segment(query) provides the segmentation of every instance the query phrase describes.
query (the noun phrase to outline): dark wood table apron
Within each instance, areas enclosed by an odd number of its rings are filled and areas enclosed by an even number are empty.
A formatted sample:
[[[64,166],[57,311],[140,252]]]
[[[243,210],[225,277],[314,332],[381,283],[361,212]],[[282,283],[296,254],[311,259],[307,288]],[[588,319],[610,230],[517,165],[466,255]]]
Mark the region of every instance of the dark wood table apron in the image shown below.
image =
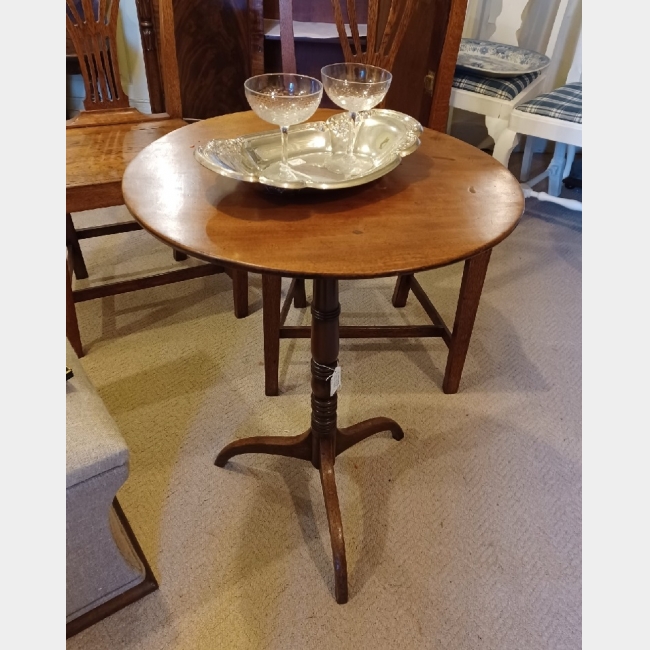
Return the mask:
[[[253,437],[232,442],[220,451],[215,463],[222,467],[234,456],[245,453],[267,453],[309,460],[320,472],[330,532],[334,566],[336,601],[344,604],[348,597],[345,547],[334,470],[335,457],[353,445],[378,432],[389,430],[397,441],[405,435],[399,425],[389,418],[377,417],[346,428],[337,426],[337,394],[330,387],[338,363],[339,337],[338,279],[400,276],[465,260],[465,269],[454,329],[459,338],[466,338],[461,363],[462,367],[491,249],[513,231],[523,211],[524,199],[517,180],[494,159],[468,144],[425,128],[420,148],[386,176],[366,185],[342,190],[275,193],[258,185],[226,179],[202,167],[193,157],[194,148],[214,138],[227,138],[271,129],[250,111],[218,117],[183,127],[154,142],[134,159],[123,176],[123,193],[127,207],[144,228],[164,242],[195,257],[274,276],[313,278],[311,341],[311,420],[308,430],[295,437],[277,436]],[[319,110],[312,119],[324,119],[335,111]],[[456,325],[470,320],[469,332]]]

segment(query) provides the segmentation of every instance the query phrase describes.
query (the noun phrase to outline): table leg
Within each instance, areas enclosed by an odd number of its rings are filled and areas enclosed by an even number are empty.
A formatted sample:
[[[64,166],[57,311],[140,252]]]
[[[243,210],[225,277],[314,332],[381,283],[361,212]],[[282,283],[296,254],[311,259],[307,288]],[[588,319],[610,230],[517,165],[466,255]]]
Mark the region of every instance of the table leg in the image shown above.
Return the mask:
[[[260,453],[285,456],[311,461],[312,457],[312,449],[311,430],[297,436],[257,436],[233,441],[220,451],[215,461],[215,465],[223,468],[233,456],[249,453]]]
[[[346,555],[341,516],[335,479],[334,465],[336,456],[357,443],[378,432],[389,430],[397,441],[403,438],[403,431],[395,421],[382,417],[373,418],[344,429],[337,429],[337,394],[330,395],[331,378],[338,363],[339,341],[339,315],[338,280],[330,278],[315,278],[313,291],[311,337],[312,360],[311,428],[301,435],[290,437],[280,436],[254,437],[234,441],[222,449],[214,463],[222,468],[233,456],[249,453],[261,453],[287,456],[311,461],[314,466],[319,469],[330,533],[335,579],[335,595],[337,603],[344,604],[348,599]]]
[[[460,381],[478,308],[484,282],[491,253],[491,248],[465,261],[464,269],[448,356],[443,385],[443,393],[452,394],[458,391]]]
[[[348,602],[347,564],[342,522],[334,471],[335,454],[333,449],[335,440],[331,438],[320,438],[320,458],[319,469],[330,534],[335,585],[335,598],[337,603],[342,604]]]
[[[399,308],[404,307],[406,304],[411,285],[412,274],[407,275],[402,275],[398,276],[392,298],[392,303],[394,307]]]
[[[350,447],[379,432],[390,431],[394,439],[400,441],[404,436],[403,430],[394,420],[383,417],[376,417],[346,428],[339,429],[336,441],[336,454],[337,456]]]
[[[337,280],[315,278],[313,288],[311,338],[312,359],[311,364],[312,409],[311,420],[311,430],[314,437],[314,455],[312,462],[319,469],[327,516],[330,535],[335,579],[335,599],[340,605],[348,601],[346,552],[334,468],[336,452],[337,428],[337,394],[330,395],[331,378],[338,364],[339,342],[339,321],[340,309]]]

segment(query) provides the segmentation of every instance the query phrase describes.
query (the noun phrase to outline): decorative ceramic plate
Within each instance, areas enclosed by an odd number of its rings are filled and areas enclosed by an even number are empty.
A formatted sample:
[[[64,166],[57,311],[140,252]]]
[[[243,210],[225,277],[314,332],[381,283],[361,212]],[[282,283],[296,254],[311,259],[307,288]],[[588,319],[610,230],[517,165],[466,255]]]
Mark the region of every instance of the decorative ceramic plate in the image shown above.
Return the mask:
[[[338,113],[323,121],[305,123],[290,127],[288,135],[288,164],[296,179],[288,181],[278,178],[277,171],[281,156],[280,129],[228,139],[215,139],[195,149],[195,158],[205,167],[221,175],[239,180],[288,189],[316,188],[321,189],[339,189],[364,184],[383,176],[399,165],[401,158],[415,151],[420,144],[419,137],[423,130],[419,122],[406,114],[386,109],[372,109],[359,114],[362,118],[352,152],[358,163],[357,170],[351,174],[338,171],[336,163],[337,157],[345,154],[352,132],[352,122],[348,113]]]
[[[546,56],[537,52],[510,45],[473,39],[462,39],[457,60],[457,68],[462,71],[488,77],[507,78],[540,71],[547,67],[550,63],[550,59]]]

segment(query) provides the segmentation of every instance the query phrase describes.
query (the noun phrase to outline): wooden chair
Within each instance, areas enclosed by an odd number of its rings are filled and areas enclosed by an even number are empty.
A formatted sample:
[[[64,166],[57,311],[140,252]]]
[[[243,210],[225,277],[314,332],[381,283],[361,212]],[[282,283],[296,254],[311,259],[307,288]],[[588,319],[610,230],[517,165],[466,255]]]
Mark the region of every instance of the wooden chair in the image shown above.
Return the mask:
[[[66,0],[67,32],[80,66],[85,88],[84,111],[66,123],[66,213],[67,283],[67,335],[78,356],[83,356],[83,352],[74,304],[78,302],[201,277],[226,271],[223,267],[209,264],[196,265],[158,274],[81,289],[72,289],[72,272],[79,280],[88,276],[79,241],[86,238],[138,230],[142,228],[136,221],[76,229],[70,213],[122,205],[124,201],[121,188],[123,172],[130,161],[149,144],[168,133],[187,124],[182,119],[172,0],[154,0],[158,5],[156,12],[148,0],[138,2],[142,23],[146,26],[143,35],[148,64],[155,58],[155,65],[149,65],[148,73],[161,75],[162,83],[148,79],[150,87],[163,92],[150,93],[153,107],[164,102],[164,113],[144,114],[129,105],[129,99],[121,86],[116,41],[119,0]],[[240,318],[247,315],[247,274],[240,271],[228,271],[233,280],[235,315]],[[185,259],[186,255],[174,250],[175,260]]]
[[[334,20],[345,60],[352,62],[365,62],[391,70],[416,7],[415,0],[370,0],[367,4],[367,36],[363,39],[356,13],[359,3],[349,0],[344,8],[342,0],[331,0]],[[278,395],[279,343],[281,338],[309,338],[310,327],[288,327],[284,325],[292,302],[297,309],[307,307],[304,278],[296,278],[292,280],[284,303],[281,308],[281,277],[262,274],[265,371],[265,395]],[[446,128],[449,97],[466,9],[466,0],[440,0],[447,10],[445,29],[438,27],[434,34],[437,41],[429,46],[438,52],[438,70],[430,74],[434,80],[428,126],[443,132]],[[393,306],[404,307],[411,287],[434,325],[395,328],[387,326],[352,327],[340,326],[340,338],[385,338],[397,336],[441,336],[450,347],[453,336],[413,276],[403,276],[398,279],[393,297]],[[279,0],[280,33],[283,70],[296,73],[293,24],[292,0]],[[457,392],[466,350],[466,345],[462,354],[450,355],[444,388],[445,392]],[[475,313],[462,313],[463,336],[469,341]],[[489,255],[476,266],[479,276],[481,263],[486,267]],[[460,335],[460,328],[454,327],[455,333]],[[469,334],[464,330],[469,323]],[[263,28],[259,24],[257,34]],[[482,280],[478,289],[480,295]]]

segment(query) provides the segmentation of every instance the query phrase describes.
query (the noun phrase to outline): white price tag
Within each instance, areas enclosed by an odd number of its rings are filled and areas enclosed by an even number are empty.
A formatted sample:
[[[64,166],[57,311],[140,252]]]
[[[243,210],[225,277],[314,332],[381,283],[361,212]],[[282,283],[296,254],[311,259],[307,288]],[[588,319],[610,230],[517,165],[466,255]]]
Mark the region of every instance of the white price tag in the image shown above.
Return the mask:
[[[334,396],[340,387],[341,385],[341,367],[337,365],[330,379],[330,396]]]

